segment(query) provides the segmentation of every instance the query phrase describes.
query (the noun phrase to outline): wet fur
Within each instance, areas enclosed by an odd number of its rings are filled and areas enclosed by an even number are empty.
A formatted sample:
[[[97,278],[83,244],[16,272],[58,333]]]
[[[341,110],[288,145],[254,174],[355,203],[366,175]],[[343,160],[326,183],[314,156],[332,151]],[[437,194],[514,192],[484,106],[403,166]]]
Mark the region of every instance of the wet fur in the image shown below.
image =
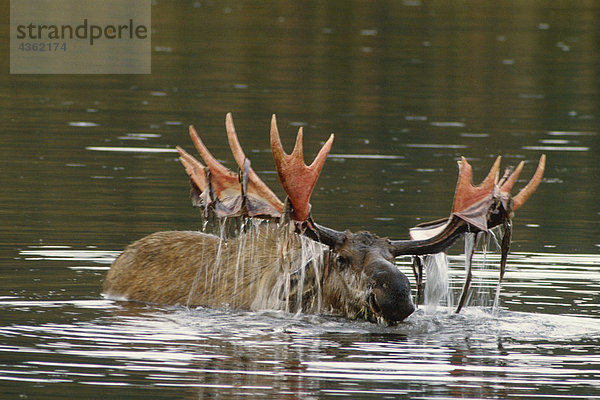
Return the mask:
[[[161,304],[195,306],[224,307],[252,310],[268,309],[294,312],[334,314],[350,318],[359,317],[373,321],[378,319],[369,308],[369,297],[375,289],[373,274],[379,270],[395,269],[388,241],[366,232],[347,233],[344,241],[335,250],[293,232],[293,226],[264,222],[231,239],[223,240],[214,235],[190,231],[171,231],[154,233],[129,245],[114,262],[104,282],[103,291],[107,297]],[[406,301],[410,302],[410,283]],[[377,267],[382,263],[387,263],[385,267]]]
[[[273,224],[263,224],[235,238],[224,241],[215,235],[190,231],[170,231],[154,233],[129,245],[115,261],[104,282],[103,291],[107,297],[153,303],[194,306],[227,307],[252,310],[269,309],[315,313],[323,312],[352,317],[365,306],[366,279],[359,271],[340,271],[331,265],[323,285],[326,247],[294,233],[284,233]],[[308,259],[302,259],[302,246],[313,246],[312,253]]]

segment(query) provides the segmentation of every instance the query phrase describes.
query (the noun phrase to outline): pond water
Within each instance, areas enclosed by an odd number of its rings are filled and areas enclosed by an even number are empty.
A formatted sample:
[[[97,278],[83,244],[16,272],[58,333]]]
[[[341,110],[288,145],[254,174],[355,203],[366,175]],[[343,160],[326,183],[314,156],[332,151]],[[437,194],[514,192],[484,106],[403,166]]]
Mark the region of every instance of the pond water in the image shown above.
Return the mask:
[[[600,396],[600,199],[599,66],[597,32],[599,5],[593,1],[477,3],[414,1],[255,2],[221,1],[152,2],[152,75],[1,75],[0,108],[4,126],[0,141],[1,192],[0,197],[0,398],[243,398],[260,395],[270,398],[587,398]],[[157,230],[198,229],[203,225],[198,211],[190,206],[188,180],[173,151],[177,144],[192,152],[186,125],[193,124],[214,154],[228,166],[234,166],[225,141],[224,116],[232,111],[240,139],[256,170],[270,187],[281,194],[268,146],[269,116],[276,112],[285,147],[290,148],[299,125],[304,127],[306,158],[311,157],[332,131],[336,134],[333,149],[311,200],[314,220],[336,229],[365,230],[394,238],[406,238],[409,226],[449,215],[457,174],[456,161],[463,154],[472,163],[476,182],[484,177],[496,155],[503,155],[503,166],[526,162],[517,190],[529,179],[542,152],[548,157],[543,184],[514,218],[514,239],[498,310],[491,312],[488,305],[497,277],[498,253],[477,257],[472,303],[458,315],[441,306],[433,310],[422,307],[404,323],[390,327],[323,316],[157,306],[107,300],[101,296],[101,283],[113,259],[128,243]],[[456,294],[464,276],[461,242],[450,251],[450,284]],[[410,277],[410,260],[401,258],[397,264]],[[8,38],[6,23],[0,30]]]

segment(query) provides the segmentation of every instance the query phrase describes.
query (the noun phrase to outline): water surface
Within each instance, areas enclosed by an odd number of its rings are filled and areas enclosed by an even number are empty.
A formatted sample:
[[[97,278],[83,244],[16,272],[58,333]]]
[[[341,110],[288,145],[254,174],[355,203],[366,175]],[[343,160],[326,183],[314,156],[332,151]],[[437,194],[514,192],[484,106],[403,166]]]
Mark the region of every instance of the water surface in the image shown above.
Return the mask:
[[[2,75],[0,157],[2,190],[0,196],[0,397],[15,398],[236,398],[261,395],[271,398],[584,398],[600,395],[600,329],[599,316],[600,246],[598,94],[598,5],[592,1],[455,3],[411,1],[393,2],[157,2],[153,3],[152,74],[132,76]],[[104,300],[99,289],[110,263],[128,243],[156,230],[199,229],[203,221],[189,203],[187,178],[173,150],[177,144],[192,152],[186,125],[193,124],[215,155],[229,167],[234,166],[225,142],[224,116],[232,111],[240,139],[256,170],[270,187],[281,194],[268,146],[270,114],[276,113],[286,149],[290,149],[299,126],[303,126],[307,159],[333,131],[336,141],[312,199],[314,219],[335,229],[366,230],[394,238],[406,238],[409,226],[449,214],[457,173],[456,162],[462,154],[472,163],[476,181],[483,178],[497,154],[503,155],[503,165],[527,164],[516,190],[527,182],[541,153],[549,157],[543,184],[516,216],[513,247],[498,309],[493,314],[487,306],[496,281],[498,255],[487,254],[488,269],[477,268],[472,304],[458,316],[443,307],[428,311],[423,307],[404,323],[391,327],[321,316],[168,307]],[[456,293],[462,283],[462,243],[451,249],[451,286]],[[399,267],[410,277],[409,259],[398,259]],[[8,38],[6,23],[0,30]]]

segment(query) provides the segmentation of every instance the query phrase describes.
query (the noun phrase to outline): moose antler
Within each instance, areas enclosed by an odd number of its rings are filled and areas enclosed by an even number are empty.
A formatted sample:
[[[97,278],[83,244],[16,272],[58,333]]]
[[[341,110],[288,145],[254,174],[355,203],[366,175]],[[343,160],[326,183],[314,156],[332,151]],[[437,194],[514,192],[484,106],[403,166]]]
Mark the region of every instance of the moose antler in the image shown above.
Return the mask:
[[[283,204],[271,190],[258,176],[250,166],[247,172],[249,181],[247,193],[248,201],[253,204],[249,209],[261,209],[259,215],[265,211],[264,208],[270,208],[269,214],[275,216],[274,210],[280,214],[283,208]],[[241,171],[244,170],[244,164],[249,161],[246,157],[239,142],[235,129],[231,113],[226,114],[226,128],[230,147],[235,160]]]
[[[456,189],[452,211],[453,214],[458,216],[465,221],[482,230],[487,230],[487,213],[493,200],[492,194],[498,181],[498,174],[501,158],[502,157],[498,156],[487,176],[480,185],[476,186],[472,185],[472,167],[463,156],[459,162],[459,176]]]
[[[218,217],[235,216],[245,215],[251,217],[279,218],[284,205],[250,167],[250,162],[245,156],[237,139],[231,114],[227,114],[226,123],[230,145],[241,172],[237,174],[224,167],[210,152],[201,140],[193,126],[189,127],[190,136],[200,154],[207,165],[206,167],[192,156],[179,147],[180,159],[190,177],[202,207],[206,209],[212,207]]]
[[[306,221],[310,214],[310,207],[309,200],[324,163],[333,143],[334,136],[333,133],[322,147],[312,164],[308,166],[304,163],[302,139],[303,135],[302,127],[299,128],[294,148],[290,155],[286,154],[282,147],[275,114],[273,114],[271,124],[270,137],[271,147],[278,175],[281,183],[292,204],[293,210],[292,216],[295,221],[300,222]]]
[[[545,167],[545,155],[541,155],[535,174],[530,181],[515,197],[511,197],[510,190],[515,183],[523,167],[522,161],[510,175],[508,170],[499,185],[497,180],[500,158],[496,159],[488,175],[480,185],[476,186],[472,185],[472,168],[463,156],[459,162],[459,176],[451,216],[445,219],[418,225],[410,230],[412,239],[429,239],[443,231],[445,225],[449,224],[449,219],[458,218],[470,226],[470,231],[486,231],[503,223],[505,219],[512,218],[513,212],[520,208],[531,194],[536,190],[542,179]],[[498,211],[496,203],[502,204],[502,211]]]
[[[512,208],[514,212],[521,207],[525,202],[535,191],[541,182],[545,170],[545,166],[546,156],[542,154],[539,161],[538,166],[534,175],[530,181],[513,199],[513,204]],[[509,182],[508,180],[501,188],[502,192],[508,192],[512,188],[512,184],[508,184]]]
[[[541,155],[535,174],[530,181],[513,199],[510,195],[510,191],[522,170],[524,162],[520,163],[512,173],[508,169],[499,184],[497,180],[500,157],[497,158],[488,175],[480,185],[474,187],[471,179],[472,171],[471,167],[463,157],[459,163],[459,175],[452,212],[449,218],[428,223],[422,224],[410,230],[412,241],[393,241],[396,255],[405,254],[422,255],[442,251],[462,234],[468,232],[486,232],[490,229],[501,224],[505,227],[501,245],[500,275],[498,285],[499,289],[505,271],[512,234],[512,227],[511,220],[515,210],[520,208],[541,182],[545,166],[545,155]],[[471,281],[471,261],[474,253],[475,243],[471,252],[466,255],[467,271],[465,281],[456,312],[460,312],[466,301],[468,289]],[[418,291],[421,287],[422,273],[415,272]],[[420,265],[420,260],[416,260],[416,264]]]
[[[542,155],[533,178],[516,196],[511,197],[510,192],[524,166],[521,162],[510,175],[507,171],[499,183],[498,174],[501,157],[497,158],[487,176],[479,186],[472,185],[472,168],[464,157],[459,162],[459,175],[451,214],[448,218],[420,225],[410,230],[411,240],[391,240],[390,244],[394,255],[416,255],[431,254],[445,250],[460,236],[467,232],[487,231],[491,228],[509,222],[514,211],[520,208],[541,182],[545,165],[545,155]],[[239,174],[233,173],[218,162],[205,147],[194,128],[190,125],[190,136],[207,165],[206,167],[178,146],[180,157],[193,184],[201,192],[200,199],[205,207],[213,206],[218,216],[236,216],[241,215],[280,218],[284,205],[254,172],[239,143],[231,115],[227,113],[226,126],[230,147],[240,170]],[[333,247],[343,242],[345,233],[313,223],[310,213],[310,197],[331,147],[334,137],[333,133],[322,147],[312,164],[308,166],[304,163],[302,142],[303,130],[299,128],[293,152],[288,155],[283,151],[275,114],[271,121],[270,138],[271,148],[280,181],[292,205],[292,218],[297,222],[309,222],[310,229],[304,233]]]

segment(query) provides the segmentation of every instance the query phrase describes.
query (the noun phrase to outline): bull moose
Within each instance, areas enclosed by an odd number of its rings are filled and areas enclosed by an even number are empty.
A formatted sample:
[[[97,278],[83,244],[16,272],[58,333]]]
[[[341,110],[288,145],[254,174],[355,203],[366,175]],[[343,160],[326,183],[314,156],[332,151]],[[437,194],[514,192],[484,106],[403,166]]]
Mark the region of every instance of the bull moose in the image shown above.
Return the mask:
[[[392,324],[405,319],[415,311],[410,281],[394,263],[396,256],[414,255],[414,269],[418,289],[422,284],[422,271],[419,257],[444,251],[464,234],[487,232],[494,227],[503,226],[501,270],[503,274],[511,238],[511,218],[542,181],[546,156],[541,156],[534,178],[513,198],[510,191],[523,167],[523,162],[499,179],[499,156],[482,184],[475,186],[471,182],[472,168],[463,157],[459,162],[459,175],[451,214],[447,218],[418,226],[410,230],[411,240],[392,240],[367,232],[339,231],[317,224],[311,216],[310,197],[333,142],[333,133],[327,140],[311,165],[307,166],[303,161],[302,128],[298,132],[293,152],[288,156],[282,148],[275,115],[271,120],[270,142],[278,177],[288,198],[283,203],[254,172],[239,143],[231,114],[226,115],[226,127],[229,143],[240,171],[236,173],[228,170],[213,157],[197,134],[193,126],[189,126],[190,136],[206,166],[178,146],[180,160],[191,180],[193,204],[202,208],[206,217],[215,217],[219,221],[237,221],[236,234],[230,237],[195,231],[171,231],[154,233],[130,244],[114,262],[104,282],[103,291],[107,297],[154,303],[193,306],[226,307],[251,310],[267,309],[330,314]],[[465,283],[463,298],[468,288],[469,274]]]

